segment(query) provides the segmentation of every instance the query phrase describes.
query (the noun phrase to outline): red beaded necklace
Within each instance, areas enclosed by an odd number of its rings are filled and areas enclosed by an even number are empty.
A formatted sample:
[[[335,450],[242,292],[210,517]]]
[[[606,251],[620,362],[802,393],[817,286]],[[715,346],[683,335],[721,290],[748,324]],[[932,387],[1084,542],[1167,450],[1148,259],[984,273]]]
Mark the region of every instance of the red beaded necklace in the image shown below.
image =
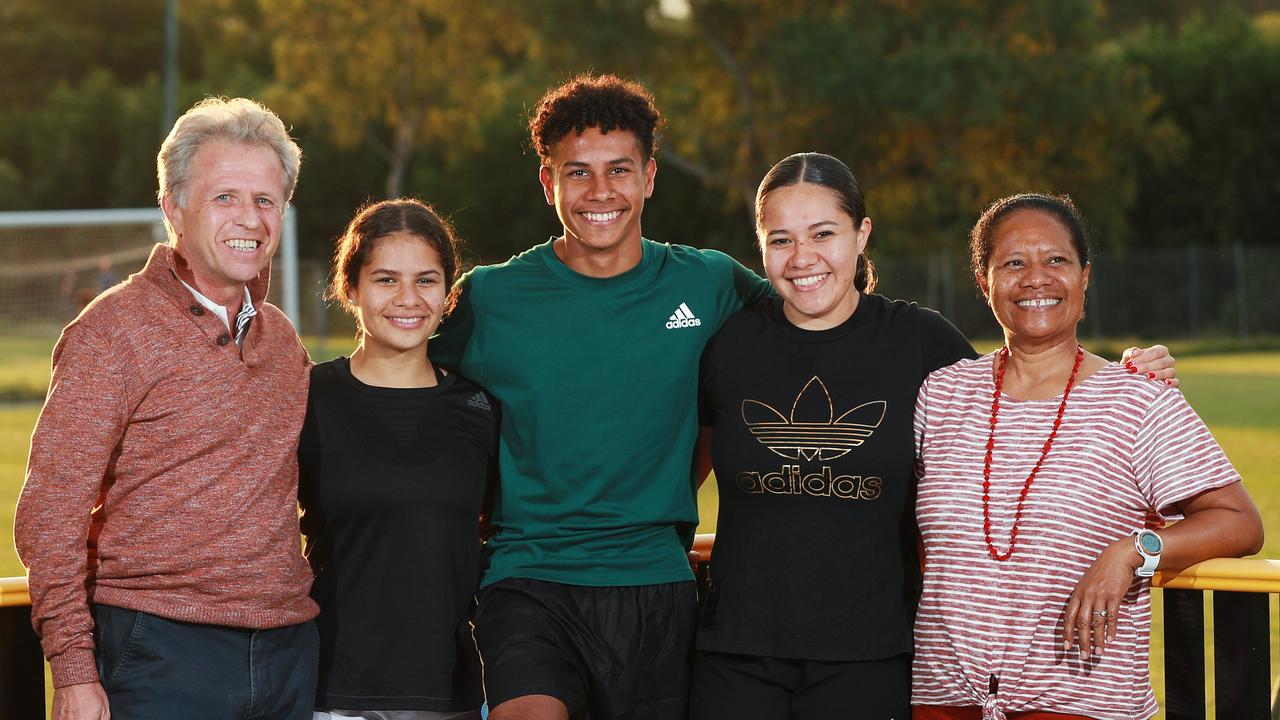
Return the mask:
[[[1069,395],[1073,386],[1084,355],[1083,347],[1078,344],[1074,363],[1051,431],[1044,445],[1039,458],[1024,483],[1020,493],[1007,552],[1001,553],[995,548],[991,535],[990,502],[990,479],[998,412],[1009,350],[1007,346],[1000,349],[990,417],[990,432],[986,447],[983,474],[983,525],[986,544],[990,556],[998,561],[1005,561],[1013,554],[1026,497],[1032,484],[1049,452],[1061,424]]]

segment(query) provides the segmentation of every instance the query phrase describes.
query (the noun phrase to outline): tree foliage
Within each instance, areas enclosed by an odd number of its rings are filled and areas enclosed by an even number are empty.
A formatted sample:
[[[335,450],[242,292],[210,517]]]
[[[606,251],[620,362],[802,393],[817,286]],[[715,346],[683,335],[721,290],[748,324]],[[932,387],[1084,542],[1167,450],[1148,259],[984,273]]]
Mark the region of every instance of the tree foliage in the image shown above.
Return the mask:
[[[1135,202],[1128,208],[1134,226],[1143,228],[1154,240],[1168,244],[1224,244],[1237,240],[1276,243],[1275,227],[1280,226],[1280,75],[1280,14],[1263,15],[1256,19],[1236,9],[1209,17],[1197,14],[1176,30],[1150,27],[1126,45],[1129,61],[1149,77],[1153,93],[1149,98],[1152,132],[1161,141],[1135,157],[1134,164],[1144,181]]]
[[[161,80],[164,54],[164,0],[122,0],[110,3],[71,0],[49,3],[38,0],[3,0],[0,9],[0,115],[0,209],[41,209],[145,206],[156,202],[155,153],[164,135]],[[208,94],[257,94],[271,68],[260,64],[263,53],[254,54],[246,33],[236,30],[250,23],[256,8],[252,0],[183,0],[181,22],[180,66],[183,70],[180,104],[188,105]]]
[[[400,196],[414,151],[423,144],[436,144],[456,151],[475,150],[481,143],[478,121],[509,92],[527,41],[527,33],[500,4],[452,0],[261,0],[272,33],[277,82],[270,96],[282,112],[324,125],[332,142],[343,148],[362,147],[377,152],[389,165],[383,193],[389,196]]]
[[[863,182],[882,239],[900,248],[922,249],[954,244],[982,206],[997,196],[1031,188],[1073,193],[1081,198],[1095,220],[1120,232],[1136,180],[1121,156],[1143,135],[1142,86],[1102,36],[1094,3],[1072,0],[1035,3],[921,1],[803,2],[704,0],[693,5],[698,31],[687,34],[688,53],[700,69],[668,92],[681,119],[673,121],[674,150],[695,173],[727,191],[739,206],[747,206],[767,165],[796,150],[820,150],[844,158]]]
[[[659,179],[643,223],[647,236],[754,255],[751,204],[756,185],[769,165],[791,152],[820,149],[845,159],[865,185],[878,247],[924,252],[957,247],[981,207],[998,196],[1029,189],[1071,193],[1107,244],[1275,242],[1280,183],[1280,0],[1132,0],[689,0],[687,15],[667,15],[658,0],[490,0],[181,0],[180,106],[210,94],[259,96],[280,112],[303,146],[306,160],[297,195],[304,253],[322,257],[352,211],[371,198],[405,194],[421,196],[452,216],[478,260],[498,260],[559,230],[536,184],[537,158],[527,150],[525,115],[546,87],[581,71],[617,72],[649,85],[668,119],[659,154]],[[164,1],[0,0],[0,207],[11,209],[145,205],[154,201],[154,154],[163,132],[160,107]]]

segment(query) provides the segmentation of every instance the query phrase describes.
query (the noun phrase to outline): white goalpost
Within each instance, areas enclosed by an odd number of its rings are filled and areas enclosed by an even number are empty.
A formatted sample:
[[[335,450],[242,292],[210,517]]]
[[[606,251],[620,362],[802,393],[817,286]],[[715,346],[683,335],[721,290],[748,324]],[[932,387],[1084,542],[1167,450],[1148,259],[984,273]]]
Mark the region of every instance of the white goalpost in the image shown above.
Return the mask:
[[[155,208],[0,212],[0,337],[53,336],[97,294],[141,269],[155,243],[167,241],[161,209]],[[296,327],[300,327],[298,245],[295,207],[287,208],[281,230],[281,245],[273,262],[270,300],[284,310]]]

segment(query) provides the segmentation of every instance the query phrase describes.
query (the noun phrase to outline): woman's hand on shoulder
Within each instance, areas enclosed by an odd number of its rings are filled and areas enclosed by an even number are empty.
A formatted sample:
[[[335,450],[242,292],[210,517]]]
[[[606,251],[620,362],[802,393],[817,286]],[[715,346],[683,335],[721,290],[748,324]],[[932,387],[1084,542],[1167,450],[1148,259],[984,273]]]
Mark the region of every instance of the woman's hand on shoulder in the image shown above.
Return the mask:
[[[1063,651],[1078,647],[1082,661],[1101,654],[1106,645],[1115,639],[1121,602],[1134,580],[1134,571],[1141,562],[1132,537],[1126,536],[1115,541],[1098,556],[1073,589],[1063,613]]]
[[[1180,383],[1175,371],[1175,359],[1170,353],[1166,346],[1158,344],[1147,348],[1131,347],[1125,350],[1122,356],[1122,363],[1130,373],[1144,375],[1153,380],[1162,380],[1174,387],[1178,387]]]

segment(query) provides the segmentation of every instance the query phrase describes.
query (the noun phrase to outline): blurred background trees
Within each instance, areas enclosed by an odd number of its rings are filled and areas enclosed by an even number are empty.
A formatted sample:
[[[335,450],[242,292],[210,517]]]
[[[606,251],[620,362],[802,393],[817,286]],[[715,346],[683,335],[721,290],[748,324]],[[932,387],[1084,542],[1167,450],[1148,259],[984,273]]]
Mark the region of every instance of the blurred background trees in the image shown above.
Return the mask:
[[[497,261],[558,231],[555,215],[544,207],[524,127],[527,111],[547,86],[582,71],[617,72],[649,85],[667,116],[657,189],[643,223],[650,238],[726,249],[749,261],[753,253],[750,201],[767,166],[791,152],[820,149],[845,159],[865,186],[879,248],[925,253],[957,246],[982,206],[1000,195],[1030,189],[1072,193],[1109,247],[1280,242],[1280,2],[1041,0],[586,0],[574,3],[540,0],[179,0],[179,110],[208,94],[263,98],[292,125],[306,156],[297,198],[304,255],[325,257],[347,217],[367,200],[401,194],[419,195],[454,217],[475,261]],[[144,206],[154,203],[154,156],[162,135],[163,0],[0,0],[0,210]]]

